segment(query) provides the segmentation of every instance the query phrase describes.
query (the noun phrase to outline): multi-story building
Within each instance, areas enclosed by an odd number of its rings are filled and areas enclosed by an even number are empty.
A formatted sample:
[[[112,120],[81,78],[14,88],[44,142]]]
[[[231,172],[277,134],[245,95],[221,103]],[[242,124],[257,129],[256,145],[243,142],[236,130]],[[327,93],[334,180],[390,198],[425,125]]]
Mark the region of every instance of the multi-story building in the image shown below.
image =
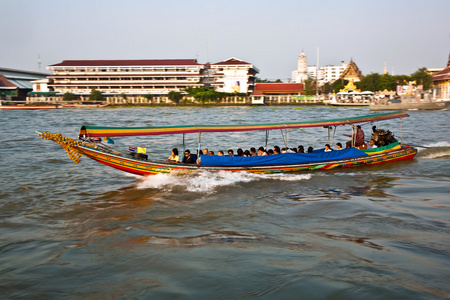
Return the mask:
[[[54,75],[48,76],[49,81],[48,86],[49,90],[62,94],[68,92],[79,95],[89,95],[94,88],[106,95],[117,95],[121,94],[130,95],[167,95],[171,90],[180,92],[189,87],[195,88],[210,85],[220,91],[227,92],[236,92],[247,93],[253,90],[255,75],[258,71],[253,65],[234,58],[211,65],[200,64],[194,59],[139,60],[66,60],[60,63],[48,66]]]
[[[170,60],[66,60],[60,63],[48,66],[53,73],[49,78],[48,86],[50,90],[63,94],[67,92],[82,95],[89,95],[92,89],[96,89],[106,95],[122,94],[133,95],[137,95],[154,94],[159,95],[166,94],[170,91],[180,91],[188,87],[198,87],[202,86],[202,82],[204,66],[200,64],[194,59],[174,59]]]
[[[253,92],[256,80],[256,75],[260,71],[252,64],[233,57],[224,61],[213,64],[211,64],[211,74],[214,79],[212,85],[217,91],[231,93],[245,93],[247,94]]]

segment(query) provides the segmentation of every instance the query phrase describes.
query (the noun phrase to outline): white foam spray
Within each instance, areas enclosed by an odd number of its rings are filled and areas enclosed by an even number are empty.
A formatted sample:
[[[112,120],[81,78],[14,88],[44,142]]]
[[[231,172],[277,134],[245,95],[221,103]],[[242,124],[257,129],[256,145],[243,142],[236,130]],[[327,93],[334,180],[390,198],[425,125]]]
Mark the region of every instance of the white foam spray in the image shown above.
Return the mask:
[[[216,172],[201,171],[182,175],[176,174],[159,174],[151,176],[143,177],[136,187],[139,189],[156,189],[171,190],[177,188],[183,188],[188,191],[193,192],[214,192],[215,188],[224,186],[228,186],[236,184],[268,179],[272,180],[293,181],[307,180],[311,178],[311,174],[257,174],[245,172],[232,172],[222,171]]]

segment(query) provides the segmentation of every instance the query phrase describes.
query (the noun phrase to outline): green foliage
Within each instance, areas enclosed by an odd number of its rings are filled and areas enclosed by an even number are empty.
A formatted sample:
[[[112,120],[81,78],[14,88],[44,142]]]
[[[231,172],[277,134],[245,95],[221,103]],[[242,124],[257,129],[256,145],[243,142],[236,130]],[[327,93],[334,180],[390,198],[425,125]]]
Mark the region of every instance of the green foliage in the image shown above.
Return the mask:
[[[153,95],[151,94],[147,94],[143,96],[148,100],[152,100],[153,99]]]
[[[224,98],[232,96],[245,96],[245,94],[241,93],[228,93],[218,92],[214,90],[210,89],[206,87],[202,87],[198,88],[186,88],[185,90],[189,95],[193,97],[198,101],[204,104],[208,102],[219,102],[223,100]]]
[[[337,93],[342,89],[348,84],[348,80],[339,79],[332,83],[334,84],[331,85],[333,93]]]
[[[183,95],[179,92],[174,91],[170,91],[168,94],[168,98],[175,103],[177,103],[178,104],[183,97]]]
[[[92,88],[89,98],[89,100],[104,100],[104,98],[101,92],[97,90],[94,88],[93,90]]]
[[[121,93],[120,96],[122,99],[126,100],[127,99],[127,95],[125,93]]]
[[[304,91],[305,95],[315,95],[317,91],[316,84],[316,83],[315,79],[311,78],[309,78],[305,80],[304,85]]]
[[[67,92],[63,95],[63,100],[66,101],[72,101],[76,99],[76,97],[73,93]]]
[[[410,82],[415,81],[417,85],[423,85],[425,91],[431,88],[432,80],[432,76],[428,73],[426,68],[420,68],[414,73],[410,75],[395,75],[385,74],[381,75],[377,73],[372,73],[363,77],[361,81],[355,83],[357,87],[363,91],[370,91],[374,92],[387,90],[390,91],[396,91],[396,85],[408,85]]]
[[[423,89],[425,90],[429,90],[431,88],[432,80],[432,75],[428,73],[427,69],[423,67],[423,68],[418,69],[415,73],[411,74],[410,77],[411,81],[416,81],[416,85],[423,85]]]

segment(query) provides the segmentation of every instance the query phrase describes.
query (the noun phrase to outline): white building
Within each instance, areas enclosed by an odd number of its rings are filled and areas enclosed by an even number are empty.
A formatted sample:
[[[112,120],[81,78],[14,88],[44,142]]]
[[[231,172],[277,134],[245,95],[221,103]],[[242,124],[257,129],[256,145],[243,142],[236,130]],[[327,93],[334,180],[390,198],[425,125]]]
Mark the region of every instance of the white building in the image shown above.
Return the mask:
[[[117,95],[121,94],[130,95],[166,95],[171,91],[181,92],[188,87],[197,88],[206,85],[213,86],[217,91],[248,93],[254,89],[255,76],[259,71],[251,64],[234,58],[225,61],[210,65],[199,64],[195,59],[138,60],[68,60],[46,67],[54,73],[46,78],[49,78],[48,87],[49,91],[61,94],[68,92],[78,95],[89,95],[94,88],[105,95]]]
[[[338,79],[343,72],[346,68],[348,64],[344,62],[339,66],[337,65],[328,65],[324,67],[319,67],[317,70],[316,65],[307,65],[306,54],[302,51],[298,60],[298,69],[292,72],[292,81],[299,83],[304,82],[308,77],[314,79],[318,79],[320,86],[327,82],[331,83]]]
[[[211,77],[214,79],[211,84],[218,92],[235,93],[249,93],[253,92],[256,80],[256,75],[260,71],[252,64],[233,57],[224,61],[213,64],[211,64]]]

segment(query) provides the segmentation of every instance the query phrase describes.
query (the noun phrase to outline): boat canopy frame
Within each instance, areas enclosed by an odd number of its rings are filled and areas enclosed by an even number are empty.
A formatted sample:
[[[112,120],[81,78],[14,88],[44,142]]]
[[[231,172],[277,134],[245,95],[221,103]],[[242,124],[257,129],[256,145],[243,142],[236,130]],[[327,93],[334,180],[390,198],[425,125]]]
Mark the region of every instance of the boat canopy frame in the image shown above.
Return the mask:
[[[177,126],[155,127],[111,127],[83,125],[80,130],[79,136],[80,140],[86,138],[105,137],[132,136],[159,135],[183,134],[183,140],[185,133],[220,132],[226,132],[274,130],[278,129],[283,130],[287,133],[287,129],[318,127],[329,128],[333,126],[361,124],[406,117],[410,117],[408,113],[400,111],[362,116],[357,117],[333,119],[290,123],[247,124],[231,125],[191,125]],[[268,137],[268,133],[266,133],[266,140]]]

